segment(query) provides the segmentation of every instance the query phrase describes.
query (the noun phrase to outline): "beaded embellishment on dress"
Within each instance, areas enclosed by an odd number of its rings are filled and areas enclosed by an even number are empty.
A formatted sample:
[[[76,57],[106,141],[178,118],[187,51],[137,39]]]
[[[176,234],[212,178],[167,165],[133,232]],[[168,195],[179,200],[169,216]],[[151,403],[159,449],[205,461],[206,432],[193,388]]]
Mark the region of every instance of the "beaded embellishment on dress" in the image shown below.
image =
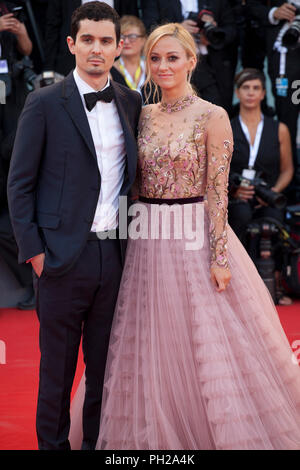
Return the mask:
[[[173,104],[169,103],[165,103],[161,102],[159,105],[162,112],[166,112],[168,113],[181,111],[183,109],[189,106],[194,103],[197,99],[197,95],[189,95],[185,97],[178,100],[174,103]]]

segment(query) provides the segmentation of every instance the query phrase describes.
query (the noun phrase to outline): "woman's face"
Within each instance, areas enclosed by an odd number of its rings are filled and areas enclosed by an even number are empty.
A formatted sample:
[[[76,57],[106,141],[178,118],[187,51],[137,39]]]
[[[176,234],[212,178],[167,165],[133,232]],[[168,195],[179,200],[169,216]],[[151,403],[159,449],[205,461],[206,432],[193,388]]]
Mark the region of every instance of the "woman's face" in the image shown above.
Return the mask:
[[[122,56],[127,57],[137,55],[141,55],[144,45],[145,41],[145,37],[142,36],[140,29],[136,26],[132,26],[122,32],[121,37],[123,39],[124,43],[122,52]]]
[[[188,72],[192,71],[195,65],[196,59],[193,57],[188,57],[186,51],[178,40],[175,37],[167,36],[160,39],[153,47],[149,55],[149,66],[152,80],[163,90],[170,90],[173,88],[182,88],[182,86],[187,84],[187,80]]]
[[[260,80],[258,79],[254,79],[252,80],[247,80],[236,90],[236,94],[242,105],[247,108],[251,109],[255,108],[260,105],[265,96],[265,91]]]

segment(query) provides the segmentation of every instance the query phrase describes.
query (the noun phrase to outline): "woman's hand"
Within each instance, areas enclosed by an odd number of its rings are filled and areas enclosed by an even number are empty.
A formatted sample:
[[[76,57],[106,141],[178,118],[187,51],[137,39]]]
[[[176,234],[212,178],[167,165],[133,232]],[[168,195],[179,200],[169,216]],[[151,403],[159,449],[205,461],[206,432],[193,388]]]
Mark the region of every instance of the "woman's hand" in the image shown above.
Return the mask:
[[[231,273],[229,269],[230,268],[215,267],[211,267],[211,280],[215,286],[217,291],[217,292],[221,292],[225,290],[227,287],[230,281],[231,277]]]

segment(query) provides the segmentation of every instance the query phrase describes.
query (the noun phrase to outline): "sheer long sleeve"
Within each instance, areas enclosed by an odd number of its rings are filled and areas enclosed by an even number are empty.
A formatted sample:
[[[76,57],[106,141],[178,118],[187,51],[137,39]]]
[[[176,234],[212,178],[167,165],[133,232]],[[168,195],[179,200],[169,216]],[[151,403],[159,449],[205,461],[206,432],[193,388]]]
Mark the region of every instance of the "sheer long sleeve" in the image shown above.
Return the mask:
[[[206,147],[207,153],[207,185],[206,189],[210,222],[209,233],[211,256],[211,267],[228,267],[227,248],[227,226],[228,186],[228,179],[230,163],[233,149],[233,137],[230,122],[227,114],[223,108],[215,107],[208,122]]]

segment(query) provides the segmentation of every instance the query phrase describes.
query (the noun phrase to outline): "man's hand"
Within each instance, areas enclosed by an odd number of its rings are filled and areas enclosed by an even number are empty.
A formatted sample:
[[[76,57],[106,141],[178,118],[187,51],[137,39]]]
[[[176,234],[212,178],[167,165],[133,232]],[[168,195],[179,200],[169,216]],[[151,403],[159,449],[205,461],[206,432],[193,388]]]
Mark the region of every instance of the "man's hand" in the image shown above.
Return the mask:
[[[44,267],[45,254],[44,253],[40,253],[42,254],[37,255],[30,260],[33,268],[38,277],[40,277],[43,271]]]
[[[182,22],[182,26],[191,34],[197,34],[199,33],[199,29],[197,25],[197,22],[193,20],[189,19],[186,20]]]
[[[32,51],[32,43],[28,35],[25,25],[14,17],[13,13],[9,13],[0,17],[0,31],[7,31],[14,34],[17,38],[18,48],[19,52],[23,55],[30,55]]]
[[[13,13],[9,13],[0,17],[0,32],[3,31],[7,31],[12,32],[11,29],[14,29],[16,26],[16,22],[18,22],[19,21],[15,19]]]
[[[282,20],[293,21],[295,17],[296,7],[288,3],[284,3],[283,5],[279,7],[275,10],[273,15],[276,20]]]
[[[217,25],[216,21],[215,21],[213,16],[208,14],[203,14],[201,18],[202,21],[211,23],[212,25],[216,27]],[[200,41],[201,45],[205,46],[209,46],[210,44],[210,43],[207,38],[203,32],[200,32]]]
[[[14,18],[14,22],[13,20],[11,27],[7,30],[10,32],[16,35],[17,37],[20,36],[27,34],[27,32],[24,24],[22,23],[18,20]]]
[[[212,24],[213,26],[217,26],[217,24],[213,16],[209,14],[206,13],[202,15],[201,20],[204,22],[208,22]]]
[[[255,194],[255,189],[253,185],[248,185],[250,186],[239,186],[235,193],[233,195],[234,198],[239,199],[240,199],[246,202],[253,198]]]

